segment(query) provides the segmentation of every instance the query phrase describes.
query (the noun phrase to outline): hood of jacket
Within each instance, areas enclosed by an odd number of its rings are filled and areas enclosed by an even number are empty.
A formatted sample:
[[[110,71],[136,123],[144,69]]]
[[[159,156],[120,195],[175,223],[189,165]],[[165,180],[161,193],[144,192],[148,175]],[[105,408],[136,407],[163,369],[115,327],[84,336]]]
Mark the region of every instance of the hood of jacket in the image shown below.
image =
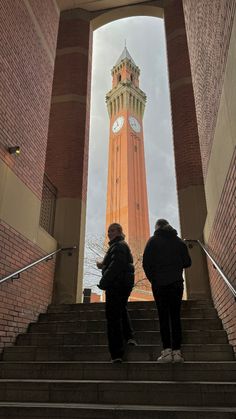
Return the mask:
[[[177,232],[172,226],[168,224],[169,225],[162,226],[164,227],[159,227],[154,233],[154,237],[159,237],[172,238],[177,236]]]

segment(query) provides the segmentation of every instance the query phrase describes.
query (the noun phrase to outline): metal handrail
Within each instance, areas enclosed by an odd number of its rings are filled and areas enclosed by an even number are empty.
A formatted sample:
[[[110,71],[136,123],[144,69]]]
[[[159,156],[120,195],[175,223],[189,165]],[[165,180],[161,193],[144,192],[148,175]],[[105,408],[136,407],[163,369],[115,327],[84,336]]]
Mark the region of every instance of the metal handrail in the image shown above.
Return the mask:
[[[191,242],[198,243],[199,245],[203,250],[212,262],[214,267],[220,274],[226,284],[233,294],[236,301],[236,290],[231,283],[224,273],[219,265],[213,257],[209,252],[203,243],[199,240],[185,239],[185,241],[191,243]]]
[[[0,279],[0,284],[4,282],[9,279],[15,280],[13,279],[19,279],[21,273],[38,264],[41,262],[46,261],[46,262],[52,259],[54,255],[62,251],[68,251],[68,254],[71,255],[73,250],[76,249],[76,246],[71,246],[73,247],[69,247],[61,248],[51,253],[50,253],[43,257],[35,261],[23,268],[15,272]]]

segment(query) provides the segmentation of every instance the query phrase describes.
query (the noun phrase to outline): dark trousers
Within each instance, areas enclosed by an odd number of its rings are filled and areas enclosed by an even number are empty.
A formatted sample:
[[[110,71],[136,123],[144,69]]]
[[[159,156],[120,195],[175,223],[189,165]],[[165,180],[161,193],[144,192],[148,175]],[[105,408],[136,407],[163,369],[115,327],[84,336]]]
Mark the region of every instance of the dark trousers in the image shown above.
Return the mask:
[[[127,308],[127,304],[131,289],[126,289],[122,290],[116,289],[114,290],[106,290],[106,303],[105,307],[107,323],[107,333],[109,349],[112,359],[118,358],[122,358],[124,354],[125,347],[124,342],[133,337],[134,335],[129,315]]]
[[[180,314],[181,308],[181,304],[183,293],[183,286],[182,282],[176,282],[166,286],[159,287],[158,289],[153,289],[153,293],[155,301],[157,306],[159,318],[160,326],[160,330],[163,347],[163,349],[170,348],[173,350],[177,350],[181,348],[182,334]]]

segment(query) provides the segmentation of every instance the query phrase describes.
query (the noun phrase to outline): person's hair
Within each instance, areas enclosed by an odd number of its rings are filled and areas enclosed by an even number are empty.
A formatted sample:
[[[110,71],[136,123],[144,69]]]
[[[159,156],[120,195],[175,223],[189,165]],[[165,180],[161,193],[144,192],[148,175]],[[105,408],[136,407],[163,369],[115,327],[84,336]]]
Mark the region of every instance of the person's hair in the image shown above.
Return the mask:
[[[122,226],[118,223],[113,223],[109,225],[109,229],[110,227],[114,227],[122,233],[123,229],[122,231]]]
[[[165,219],[159,219],[156,221],[155,228],[156,229],[161,228],[167,225],[169,225],[169,222]]]

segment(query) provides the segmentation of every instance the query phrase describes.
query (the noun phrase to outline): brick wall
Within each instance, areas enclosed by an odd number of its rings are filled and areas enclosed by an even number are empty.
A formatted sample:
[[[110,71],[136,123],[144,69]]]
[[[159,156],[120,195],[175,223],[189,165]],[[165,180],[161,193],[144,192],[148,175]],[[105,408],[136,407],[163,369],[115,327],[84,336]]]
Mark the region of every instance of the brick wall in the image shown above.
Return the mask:
[[[174,149],[177,178],[177,189],[180,190],[195,185],[202,185],[203,183],[202,167],[197,128],[194,99],[193,98],[193,94],[192,85],[185,85],[180,88],[172,91],[172,112],[174,123]]]
[[[207,170],[216,123],[220,99],[229,44],[236,4],[236,0],[216,0],[212,1],[200,0],[183,0],[184,11],[192,72],[199,136],[204,176],[207,174]]]
[[[91,76],[91,61],[92,47],[88,44],[92,38],[90,29],[89,14],[82,16],[78,16],[76,11],[62,13],[60,21],[57,46],[57,54],[55,64],[55,71],[53,83],[53,98],[51,107],[49,131],[46,165],[46,171],[52,181],[57,188],[58,192],[58,197],[82,198],[86,201],[87,174],[88,160],[88,145],[90,92]]]
[[[177,189],[180,190],[193,185],[199,185],[203,184],[203,180],[201,162],[196,115],[189,57],[182,4],[181,0],[177,0],[165,8],[165,24],[167,47],[168,64],[171,100],[171,106],[173,130],[174,147],[176,171]]]
[[[223,271],[234,287],[236,289],[236,243],[235,239],[236,227],[236,192],[235,188],[236,174],[236,151],[235,151],[230,165],[225,184],[221,197],[208,243],[209,248]],[[217,271],[213,268],[211,263],[209,263],[209,268],[210,280],[212,291],[213,300],[216,307],[223,322],[224,326],[227,331],[230,342],[233,345],[236,353],[236,305],[233,296]]]
[[[188,0],[183,0],[185,18],[192,74],[200,144],[204,175],[206,179],[217,119],[223,84],[232,27],[236,6],[236,0],[216,0],[212,2]],[[208,242],[209,248],[226,275],[235,286],[236,263],[235,240],[236,227],[235,222],[235,153],[234,153],[218,206]],[[231,293],[215,269],[208,262],[208,267],[213,300],[227,332],[231,343],[236,351],[236,305]]]
[[[54,260],[42,263],[21,274],[20,280],[8,280],[0,285],[0,352],[5,345],[9,345],[13,343],[17,335],[26,331],[29,323],[36,320],[39,313],[45,311],[51,300],[52,294],[54,267]],[[40,249],[4,223],[0,222],[1,251],[0,256],[0,276],[1,278],[44,256],[43,252]]]
[[[1,39],[0,50],[1,61],[0,84],[0,148],[1,152],[0,156],[11,168],[18,177],[40,198],[42,189],[47,139],[48,124],[54,64],[52,60],[56,41],[59,16],[53,2],[43,1],[24,1],[2,0],[0,10]],[[21,149],[20,158],[10,157],[5,150],[7,146],[19,145]],[[38,33],[34,18],[40,26],[41,33]],[[50,31],[46,30],[50,20]],[[26,3],[33,8],[28,10]],[[48,48],[51,53],[51,59],[49,55]],[[29,13],[32,9],[33,16]]]
[[[45,161],[49,115],[54,65],[54,60],[59,18],[59,13],[53,1],[41,0],[1,0],[0,13],[0,31],[1,35],[0,48],[0,157],[11,169],[20,180],[40,199],[42,190]],[[12,343],[18,333],[26,330],[28,323],[36,319],[39,312],[45,310],[51,299],[54,271],[54,264],[50,262],[24,273],[19,281],[3,283],[0,287],[0,347]],[[0,220],[0,278],[12,272],[41,257],[44,253],[33,243],[27,240],[23,236]],[[21,148],[21,153],[18,158],[9,155],[6,148],[18,144]]]
[[[52,0],[53,1],[43,0],[30,0],[30,6],[36,18],[45,39],[48,47],[52,56],[54,57],[56,48],[58,31],[59,17],[59,11],[56,5],[56,1]]]
[[[56,269],[54,301],[59,303],[79,301],[82,296],[83,256],[83,245],[84,235],[88,161],[89,119],[90,91],[91,75],[92,33],[90,27],[90,14],[80,9],[60,13],[60,18],[54,76],[48,136],[48,141],[45,171],[57,189],[57,199],[55,217],[54,236],[62,245],[77,245],[73,260],[73,266],[65,263],[60,265],[60,269]],[[67,283],[62,281],[67,276]]]

